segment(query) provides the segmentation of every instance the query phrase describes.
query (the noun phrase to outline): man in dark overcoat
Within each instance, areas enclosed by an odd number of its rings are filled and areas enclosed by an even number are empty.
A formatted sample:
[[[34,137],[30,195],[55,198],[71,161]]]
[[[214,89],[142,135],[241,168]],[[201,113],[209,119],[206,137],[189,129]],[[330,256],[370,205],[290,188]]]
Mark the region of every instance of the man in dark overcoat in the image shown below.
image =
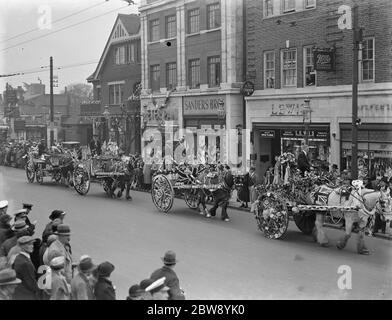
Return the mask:
[[[302,145],[301,148],[301,152],[299,153],[297,163],[298,161],[298,168],[301,172],[301,173],[303,176],[306,171],[309,172],[310,170],[311,164],[310,166],[308,151],[309,153],[309,147],[306,145]]]

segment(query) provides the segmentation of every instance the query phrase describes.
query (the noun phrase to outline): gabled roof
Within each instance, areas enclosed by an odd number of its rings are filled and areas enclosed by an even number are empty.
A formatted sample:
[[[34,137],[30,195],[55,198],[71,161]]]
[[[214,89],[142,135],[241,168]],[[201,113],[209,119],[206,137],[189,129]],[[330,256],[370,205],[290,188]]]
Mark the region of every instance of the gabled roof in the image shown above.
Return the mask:
[[[105,61],[106,57],[113,42],[117,43],[122,41],[126,41],[134,37],[140,36],[140,17],[136,14],[118,14],[115,22],[102,54],[100,60],[94,73],[87,78],[87,81],[92,82],[90,81],[98,80],[98,76],[101,69]],[[120,30],[120,35],[118,34]]]

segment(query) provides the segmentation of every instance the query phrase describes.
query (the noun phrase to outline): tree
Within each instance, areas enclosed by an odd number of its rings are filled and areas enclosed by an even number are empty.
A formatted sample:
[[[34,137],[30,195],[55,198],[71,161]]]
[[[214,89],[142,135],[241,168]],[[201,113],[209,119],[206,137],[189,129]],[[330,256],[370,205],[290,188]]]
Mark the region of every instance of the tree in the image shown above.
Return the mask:
[[[93,93],[92,86],[88,84],[80,83],[76,83],[74,84],[70,84],[67,88],[67,93],[68,93],[70,97],[72,102],[76,104],[81,104],[79,103],[91,101],[93,97]],[[65,92],[66,91],[61,92],[64,94]]]

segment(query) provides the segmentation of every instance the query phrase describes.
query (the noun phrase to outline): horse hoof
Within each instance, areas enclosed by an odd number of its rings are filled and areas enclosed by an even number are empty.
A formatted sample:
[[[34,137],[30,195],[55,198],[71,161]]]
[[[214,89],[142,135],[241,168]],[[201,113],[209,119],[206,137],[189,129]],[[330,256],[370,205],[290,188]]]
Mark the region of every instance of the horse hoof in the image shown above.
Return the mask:
[[[330,247],[330,244],[328,243],[323,243],[321,244],[320,245],[320,246],[326,248]]]
[[[358,253],[362,255],[369,255],[370,253],[370,251],[366,248],[365,248],[361,250],[358,250]]]
[[[337,243],[336,247],[338,247],[336,248],[340,250],[344,249],[345,245],[344,247],[341,243]]]

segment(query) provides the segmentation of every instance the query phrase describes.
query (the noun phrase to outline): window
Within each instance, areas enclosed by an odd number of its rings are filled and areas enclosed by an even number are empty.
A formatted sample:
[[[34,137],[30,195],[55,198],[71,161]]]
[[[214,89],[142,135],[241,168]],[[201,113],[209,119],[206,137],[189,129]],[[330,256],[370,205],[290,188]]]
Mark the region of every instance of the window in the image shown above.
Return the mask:
[[[363,40],[362,53],[362,81],[374,81],[374,58],[375,48],[374,44],[375,40],[374,38],[366,38]]]
[[[265,52],[264,55],[264,87],[265,89],[270,88],[275,88],[275,55],[274,51],[269,51],[271,52]]]
[[[282,51],[282,87],[296,86],[297,74],[296,49],[291,49],[287,50]]]
[[[159,91],[160,89],[160,65],[153,65],[150,67],[151,73],[151,77],[150,75],[151,83],[151,87],[152,91]]]
[[[195,33],[199,32],[200,28],[199,13],[199,9],[195,9],[188,11],[188,33]]]
[[[273,0],[264,0],[264,17],[274,16],[273,15]]]
[[[158,41],[160,39],[159,34],[159,19],[155,19],[155,20],[150,21],[150,41]]]
[[[127,63],[136,62],[137,56],[137,47],[135,42],[131,42],[131,43],[127,45],[126,50],[127,48],[126,55],[127,59]]]
[[[119,104],[123,102],[124,88],[123,89],[124,85],[122,84],[112,84],[114,85],[109,85],[109,104],[113,105],[114,104]]]
[[[166,38],[171,38],[176,37],[176,16],[174,15],[172,16],[170,16],[166,17]]]
[[[167,63],[166,66],[166,75],[167,89],[172,90],[170,89],[174,89],[177,85],[177,71],[176,62],[172,63]]]
[[[96,90],[96,100],[100,101],[101,99],[101,89],[100,85],[99,88],[97,85]]]
[[[284,13],[289,12],[295,11],[295,0],[283,0],[283,11]]]
[[[200,86],[200,59],[192,59],[194,60],[189,60],[189,87],[192,88],[199,88]]]
[[[219,55],[214,57],[209,57],[208,60],[208,83],[209,87],[215,87],[220,85],[220,75],[221,71],[220,64],[220,59]]]
[[[310,47],[304,47],[304,86],[315,86],[316,84],[316,72],[314,69],[314,64],[313,47],[309,46]]]
[[[115,63],[116,65],[125,64],[125,46],[115,47]]]
[[[220,6],[219,3],[215,3],[217,4],[212,4],[207,6],[207,12],[208,18],[207,25],[207,29],[210,29],[219,28],[221,25]]]
[[[305,0],[305,8],[311,8],[315,7],[316,3],[316,0]]]

